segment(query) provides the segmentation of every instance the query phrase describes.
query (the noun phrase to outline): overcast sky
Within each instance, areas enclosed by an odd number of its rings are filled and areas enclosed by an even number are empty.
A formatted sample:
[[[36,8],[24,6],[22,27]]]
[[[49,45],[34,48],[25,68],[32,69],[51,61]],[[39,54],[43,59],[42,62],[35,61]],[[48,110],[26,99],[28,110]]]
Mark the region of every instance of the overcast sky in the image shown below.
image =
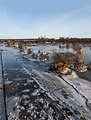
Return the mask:
[[[59,38],[60,36],[67,37],[91,37],[91,0],[0,0],[0,38],[22,38],[37,37],[45,35],[47,37],[52,37]]]

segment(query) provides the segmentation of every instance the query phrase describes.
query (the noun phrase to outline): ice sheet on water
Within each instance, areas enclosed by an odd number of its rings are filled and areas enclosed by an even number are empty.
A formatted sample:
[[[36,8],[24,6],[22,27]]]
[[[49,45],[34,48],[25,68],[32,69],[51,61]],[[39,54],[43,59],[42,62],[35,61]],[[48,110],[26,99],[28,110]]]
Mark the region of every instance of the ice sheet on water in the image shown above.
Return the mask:
[[[40,93],[40,89],[38,89],[34,90],[34,91],[31,95],[35,96],[40,95],[39,91]]]

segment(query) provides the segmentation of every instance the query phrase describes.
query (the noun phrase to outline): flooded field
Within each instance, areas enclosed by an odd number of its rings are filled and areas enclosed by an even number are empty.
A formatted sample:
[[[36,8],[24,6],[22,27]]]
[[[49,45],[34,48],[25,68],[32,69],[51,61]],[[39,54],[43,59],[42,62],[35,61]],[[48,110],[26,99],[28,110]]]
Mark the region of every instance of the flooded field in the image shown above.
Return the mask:
[[[20,47],[16,45],[12,46],[8,46],[5,44],[1,44],[0,47],[2,55],[3,73],[4,88],[6,113],[6,118],[9,120],[90,120],[91,118],[91,99],[90,95],[91,87],[91,68],[90,70],[91,64],[91,45],[84,44],[80,44],[75,46],[72,44],[47,44],[25,45]],[[57,58],[57,61],[62,59],[61,63],[57,63],[55,64],[52,58],[54,54],[60,55],[61,59]],[[59,70],[60,65],[63,65],[60,67],[66,67],[65,69],[61,69],[61,71],[56,71]],[[77,60],[76,67],[74,60]],[[52,66],[52,68],[49,67]],[[79,62],[79,67],[78,65]]]
[[[54,52],[59,52],[68,53],[66,52],[71,53],[69,52],[73,53],[77,53],[76,52],[73,45],[71,43],[68,47],[67,44],[62,44],[60,48],[60,45],[40,45],[32,46],[28,47],[30,46],[27,47],[26,45],[25,50],[25,54],[29,48],[33,48],[32,49],[34,53],[38,53],[38,51],[45,52],[49,52],[50,54],[50,55]],[[81,47],[82,51],[81,55],[79,56],[83,58],[86,63],[86,64],[91,66],[91,45],[85,45],[87,44],[83,45],[80,44],[79,46]],[[80,77],[87,80],[91,81],[91,70],[88,70],[82,73],[77,71],[76,72],[78,75]]]

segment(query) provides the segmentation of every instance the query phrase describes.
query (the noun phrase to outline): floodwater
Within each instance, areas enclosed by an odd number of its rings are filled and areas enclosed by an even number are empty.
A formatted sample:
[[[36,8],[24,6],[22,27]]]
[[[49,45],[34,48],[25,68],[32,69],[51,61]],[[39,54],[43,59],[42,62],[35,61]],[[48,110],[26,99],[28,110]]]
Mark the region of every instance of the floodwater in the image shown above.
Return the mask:
[[[64,120],[65,118],[65,117],[59,109],[54,103],[53,101],[39,85],[34,79],[31,75],[27,74],[27,73],[17,61],[15,56],[12,56],[8,50],[4,50],[3,53],[3,67],[4,73],[3,78],[4,76],[5,91],[5,95],[7,115],[7,119],[10,120],[16,120],[14,119],[21,120],[34,120],[43,119],[48,120],[46,119],[57,120]]]
[[[31,118],[31,120],[34,119],[40,119],[41,117],[44,119],[64,120],[65,116],[62,114],[63,110],[63,108],[62,107],[60,112],[58,108],[57,107],[55,101],[52,101],[52,100],[41,87],[37,84],[32,75],[32,74],[30,75],[25,72],[25,69],[22,68],[20,64],[22,64],[22,66],[30,70],[31,73],[31,69],[41,70],[42,71],[46,71],[47,69],[46,67],[42,66],[42,65],[30,60],[31,61],[24,60],[21,55],[25,53],[23,51],[22,54],[19,50],[2,46],[0,47],[3,48],[3,65],[5,85],[6,101],[7,112],[7,116],[9,120],[13,120],[18,119],[23,120],[27,120]],[[51,53],[56,52],[70,52],[75,53],[75,51],[71,44],[70,48],[65,45],[62,45],[60,48],[59,45],[39,45],[37,46],[32,46],[33,52],[36,52],[36,54],[39,50],[43,52],[43,51]],[[83,57],[88,63],[88,65],[91,61],[91,56],[90,58],[91,53],[90,46],[85,46],[87,47],[82,46],[83,54],[84,57]],[[91,71],[86,71],[88,72],[82,73],[78,72],[79,77],[86,79],[91,81]],[[28,47],[26,47],[25,50],[26,51]],[[73,114],[72,112],[71,114]],[[51,115],[51,119],[50,117]]]
[[[59,45],[53,45],[49,44],[51,45],[43,45],[31,46],[31,47],[36,54],[38,51],[39,50],[43,52],[45,51],[46,52],[51,52],[49,53],[58,52],[74,52],[74,51],[71,47],[67,48],[66,45],[67,44],[63,44],[60,49]],[[31,48],[29,46],[25,48]]]
[[[56,52],[65,52],[63,53],[68,52],[76,53],[75,52],[74,47],[71,43],[67,48],[66,44],[62,44],[60,48],[59,45],[45,45],[31,46],[31,47],[36,54],[38,51],[39,50],[43,52],[45,52],[43,51],[51,53]],[[85,60],[87,64],[91,64],[91,45],[89,44],[88,46],[87,44],[81,45],[82,44],[78,45],[81,46],[82,50],[82,56],[84,60],[84,62]],[[86,70],[88,71],[81,73],[82,72],[78,72],[76,71],[77,74],[80,78],[85,79],[91,81],[91,71],[90,70]],[[25,47],[28,48],[30,47]]]
[[[70,44],[69,45],[68,47],[66,44],[61,44],[61,48],[60,46],[59,48],[60,45],[56,44],[57,45],[53,44],[49,44],[47,45],[41,44],[43,45],[30,46],[26,46],[24,50],[24,53],[26,53],[28,49],[28,48],[32,48],[32,49],[34,53],[38,53],[38,51],[45,52],[43,51],[48,52],[51,54],[54,52],[65,52],[63,53],[67,52],[70,52],[75,53],[76,51],[74,49],[74,45]],[[35,69],[41,71],[48,71],[48,67],[47,69],[45,66],[43,66],[36,62],[28,61],[27,61],[23,59],[21,54],[20,54],[19,50],[12,48],[7,48],[9,47],[5,48],[4,46],[0,46],[2,47],[0,48],[7,49],[13,54],[17,57],[18,62],[19,62],[25,67],[29,69],[29,68],[32,69],[30,68]],[[90,45],[86,44],[79,44],[80,47],[81,45],[82,51],[82,56],[84,60],[84,62],[85,60],[87,64],[91,64],[91,45],[89,44]],[[77,75],[81,78],[91,81],[91,71],[89,70],[85,71],[87,72],[82,72],[84,73],[78,72],[76,70]],[[12,64],[12,61],[11,62]]]

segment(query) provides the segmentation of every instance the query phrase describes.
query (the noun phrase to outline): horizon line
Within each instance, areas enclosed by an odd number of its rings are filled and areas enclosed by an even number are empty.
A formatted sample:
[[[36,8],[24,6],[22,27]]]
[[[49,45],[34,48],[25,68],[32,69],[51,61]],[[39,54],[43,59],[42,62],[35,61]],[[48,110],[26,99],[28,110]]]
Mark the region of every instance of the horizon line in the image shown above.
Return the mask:
[[[91,37],[64,37],[62,36],[58,38],[54,37],[45,37],[42,36],[38,37],[33,37],[29,38],[31,37],[26,38],[28,37],[24,38],[0,38],[0,40],[4,40],[7,39],[5,40],[11,39],[9,40],[14,39],[58,39],[62,38],[67,39],[73,39],[71,38],[75,39],[73,38],[78,39],[91,39]]]

